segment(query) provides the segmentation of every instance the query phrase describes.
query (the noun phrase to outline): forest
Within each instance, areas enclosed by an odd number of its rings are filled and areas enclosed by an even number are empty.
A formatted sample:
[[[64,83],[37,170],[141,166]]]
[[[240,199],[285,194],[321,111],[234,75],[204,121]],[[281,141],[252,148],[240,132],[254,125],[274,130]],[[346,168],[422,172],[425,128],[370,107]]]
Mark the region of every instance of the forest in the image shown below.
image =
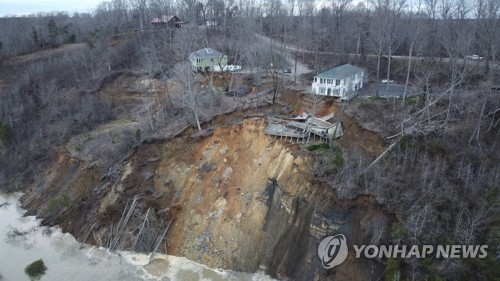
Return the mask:
[[[372,196],[386,211],[391,222],[371,226],[373,244],[409,243],[414,244],[488,244],[489,255],[486,259],[401,260],[385,262],[385,280],[499,280],[500,270],[500,89],[500,0],[374,0],[356,2],[351,0],[113,0],[100,3],[92,13],[53,12],[0,18],[0,190],[25,190],[29,187],[42,185],[40,178],[63,150],[96,166],[102,177],[117,178],[123,167],[122,158],[141,145],[171,138],[180,129],[190,126],[200,131],[216,117],[234,110],[244,110],[241,97],[252,88],[257,92],[270,87],[272,95],[272,112],[265,106],[260,113],[280,114],[286,111],[290,88],[308,88],[314,75],[335,66],[350,63],[366,69],[367,91],[350,102],[326,101],[312,97],[312,104],[332,102],[342,109],[341,118],[351,118],[361,127],[376,133],[383,139],[384,149],[375,155],[357,147],[348,148],[335,142],[326,149],[310,149],[316,181],[335,191],[339,198],[351,200],[364,196]],[[191,52],[206,46],[228,54],[230,63],[252,70],[243,78],[193,73],[186,63]],[[418,97],[386,100],[377,99],[372,93],[383,80],[393,80],[417,92]],[[91,133],[107,124],[113,124],[111,152],[98,161],[89,156],[92,150],[83,145],[87,140],[100,148],[107,130],[99,135]],[[152,25],[150,20],[164,15],[176,15],[183,22],[182,26]],[[286,78],[274,68],[291,68],[294,72]],[[313,72],[297,75],[298,64],[307,66]],[[120,98],[125,92],[134,98],[130,101]],[[274,44],[265,44],[256,39],[262,37]],[[136,81],[126,88],[122,84],[130,80]],[[214,84],[222,83],[222,90],[215,90]]]

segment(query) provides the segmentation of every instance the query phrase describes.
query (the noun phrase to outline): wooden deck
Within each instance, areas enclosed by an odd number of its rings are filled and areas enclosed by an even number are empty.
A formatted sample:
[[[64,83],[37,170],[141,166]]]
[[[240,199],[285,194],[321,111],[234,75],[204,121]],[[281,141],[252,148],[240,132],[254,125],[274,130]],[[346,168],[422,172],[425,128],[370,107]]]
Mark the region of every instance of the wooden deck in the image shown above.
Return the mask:
[[[322,118],[309,117],[304,122],[294,121],[279,118],[271,117],[268,118],[268,125],[265,130],[265,134],[287,139],[294,140],[298,142],[308,142],[312,137],[315,141],[318,137],[324,141],[329,141],[341,137],[343,133],[341,122],[331,123],[323,120],[323,119],[330,120],[333,116],[328,115]]]
[[[318,117],[318,119],[320,119],[324,121],[327,121],[333,118],[335,114],[335,112],[334,114],[333,112],[329,114],[321,117]]]

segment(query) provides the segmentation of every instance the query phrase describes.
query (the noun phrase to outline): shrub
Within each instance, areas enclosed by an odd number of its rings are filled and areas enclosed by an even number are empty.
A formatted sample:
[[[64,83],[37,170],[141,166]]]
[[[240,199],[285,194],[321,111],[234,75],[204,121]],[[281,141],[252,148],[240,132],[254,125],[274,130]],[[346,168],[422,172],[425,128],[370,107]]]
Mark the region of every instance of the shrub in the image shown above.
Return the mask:
[[[46,212],[50,214],[58,213],[63,209],[71,207],[73,204],[72,200],[66,195],[61,195],[63,196],[56,197],[50,200],[46,208]]]
[[[474,271],[479,271],[483,277],[483,280],[500,281],[500,266],[498,266],[498,261],[495,257],[495,253],[493,249],[493,251],[489,251],[487,257],[483,258],[471,259],[464,259],[464,263],[471,268],[475,270],[471,272],[464,272],[461,277],[461,280],[477,280],[476,276]]]
[[[0,143],[5,143],[9,139],[11,132],[11,127],[7,124],[0,121]]]
[[[67,42],[68,43],[76,43],[76,35],[74,34],[72,34],[68,37]]]
[[[332,159],[332,164],[334,168],[339,169],[344,165],[344,160],[340,151],[337,151],[334,155]]]
[[[399,143],[400,148],[404,149],[409,147],[413,146],[413,142],[408,135],[404,135],[400,138]]]
[[[405,104],[406,106],[413,105],[417,104],[418,98],[417,96],[409,96],[411,97],[406,97],[405,102]]]
[[[331,147],[330,146],[328,143],[317,143],[315,144],[311,144],[307,146],[307,150],[309,151],[324,150],[325,150]]]
[[[432,263],[432,260],[428,258],[424,258],[426,259],[421,260],[421,263],[426,272],[424,274],[423,280],[436,281],[445,281],[445,279],[440,275],[438,270],[436,268]],[[474,260],[476,259],[472,259],[470,260]]]
[[[385,279],[386,281],[390,281],[403,280],[401,270],[401,261],[398,259],[396,259],[391,258],[387,260],[387,266],[385,275]]]
[[[44,274],[47,269],[42,259],[38,259],[40,260],[35,261],[27,266],[25,269],[25,273],[31,277],[31,278],[35,278],[40,276],[40,275]]]
[[[428,146],[428,151],[429,155],[433,157],[438,155],[439,154],[443,154],[446,152],[444,144],[438,140],[433,140]]]
[[[403,224],[399,223],[393,223],[391,226],[391,234],[394,239],[406,239],[409,237],[409,233],[405,226]]]

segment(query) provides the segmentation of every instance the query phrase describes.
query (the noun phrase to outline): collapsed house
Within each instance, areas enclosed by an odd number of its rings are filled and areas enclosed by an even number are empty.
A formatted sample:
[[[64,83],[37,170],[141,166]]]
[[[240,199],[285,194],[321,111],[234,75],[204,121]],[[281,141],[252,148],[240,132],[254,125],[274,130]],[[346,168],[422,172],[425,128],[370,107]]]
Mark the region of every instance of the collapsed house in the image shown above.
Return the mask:
[[[333,113],[326,116],[317,118],[305,113],[292,118],[286,119],[272,117],[268,118],[268,124],[265,130],[265,134],[287,139],[294,141],[306,143],[312,139],[315,140],[319,139],[327,142],[340,137],[343,135],[343,130],[340,122],[331,123],[327,121],[332,119],[334,115]]]

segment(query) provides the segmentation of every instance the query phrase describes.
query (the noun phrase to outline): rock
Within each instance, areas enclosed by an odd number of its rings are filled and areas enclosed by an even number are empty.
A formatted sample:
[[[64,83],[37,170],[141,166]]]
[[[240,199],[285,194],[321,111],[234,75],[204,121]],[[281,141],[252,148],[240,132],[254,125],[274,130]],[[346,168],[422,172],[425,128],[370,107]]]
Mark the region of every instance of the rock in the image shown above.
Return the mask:
[[[213,129],[207,129],[198,132],[192,135],[192,138],[196,140],[199,140],[213,135]]]
[[[147,171],[149,172],[144,172],[144,179],[148,181],[152,179],[154,175],[154,173]]]
[[[154,190],[152,196],[156,199],[161,199],[159,198],[163,197],[163,191]]]
[[[225,146],[219,150],[219,153],[222,155],[226,155],[228,151],[228,150],[227,146]]]
[[[224,170],[223,175],[224,179],[226,179],[231,176],[232,172],[233,174],[233,169],[230,167],[228,167]]]
[[[147,159],[148,162],[156,162],[160,161],[160,159],[157,155],[156,157],[152,157]]]
[[[215,164],[204,162],[206,163],[203,163],[199,169],[202,172],[210,172],[216,169],[216,165]]]
[[[341,226],[345,224],[345,214],[342,212],[336,212],[332,213],[327,216],[324,214],[315,212],[312,217],[310,226],[309,231],[310,235],[318,239],[325,236],[329,233],[332,233],[338,230]]]
[[[125,192],[124,191],[124,188],[122,184],[117,184],[119,185],[115,186],[115,191],[121,193]]]
[[[217,176],[213,176],[215,177],[212,177],[211,181],[215,184],[217,185],[221,183],[221,178]],[[220,189],[218,189],[218,192],[220,192]]]

